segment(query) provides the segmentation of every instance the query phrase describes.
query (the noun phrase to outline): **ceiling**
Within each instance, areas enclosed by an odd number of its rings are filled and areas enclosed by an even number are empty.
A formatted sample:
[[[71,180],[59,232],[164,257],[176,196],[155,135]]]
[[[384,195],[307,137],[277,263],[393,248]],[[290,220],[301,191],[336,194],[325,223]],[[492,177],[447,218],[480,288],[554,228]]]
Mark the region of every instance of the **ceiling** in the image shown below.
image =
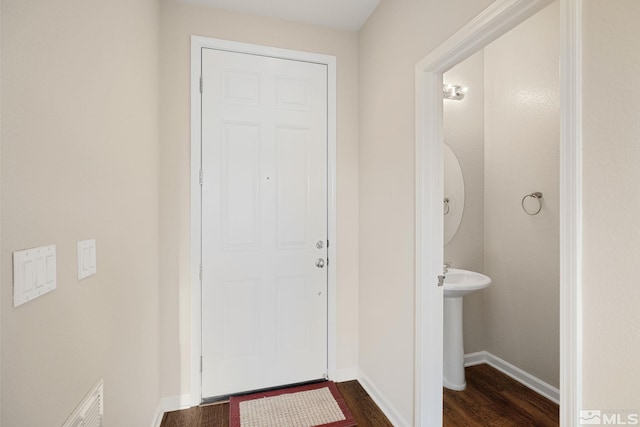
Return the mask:
[[[239,12],[279,18],[287,20],[337,28],[354,31],[358,31],[366,21],[381,0],[181,0],[188,2],[211,6]]]

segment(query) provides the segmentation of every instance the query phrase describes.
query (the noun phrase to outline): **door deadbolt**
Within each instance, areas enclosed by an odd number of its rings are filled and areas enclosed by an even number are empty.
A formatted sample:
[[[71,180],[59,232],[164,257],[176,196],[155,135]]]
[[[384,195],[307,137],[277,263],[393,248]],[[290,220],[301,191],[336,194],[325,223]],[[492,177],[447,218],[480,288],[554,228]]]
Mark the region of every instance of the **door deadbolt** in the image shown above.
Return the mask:
[[[318,240],[316,244],[316,248],[318,249],[322,249],[324,246],[324,242],[322,240]]]

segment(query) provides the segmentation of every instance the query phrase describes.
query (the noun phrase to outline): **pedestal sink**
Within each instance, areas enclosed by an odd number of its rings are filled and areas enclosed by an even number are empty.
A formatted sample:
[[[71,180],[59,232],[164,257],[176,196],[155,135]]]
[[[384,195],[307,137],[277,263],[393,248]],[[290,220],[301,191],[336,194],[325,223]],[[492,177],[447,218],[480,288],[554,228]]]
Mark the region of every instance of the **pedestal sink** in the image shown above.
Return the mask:
[[[463,297],[472,292],[486,288],[491,283],[491,279],[487,276],[476,272],[460,269],[449,268],[445,274],[444,285],[444,338],[443,342],[444,352],[443,383],[446,388],[454,390],[464,390],[466,386],[464,368],[463,323],[462,319]]]

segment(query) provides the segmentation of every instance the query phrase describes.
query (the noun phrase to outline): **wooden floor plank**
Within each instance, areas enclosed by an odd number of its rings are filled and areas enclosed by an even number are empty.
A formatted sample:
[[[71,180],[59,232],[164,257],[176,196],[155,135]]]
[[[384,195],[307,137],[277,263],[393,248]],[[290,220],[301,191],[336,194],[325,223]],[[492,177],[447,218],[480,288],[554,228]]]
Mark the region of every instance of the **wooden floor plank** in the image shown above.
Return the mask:
[[[393,427],[393,426],[372,399],[357,381],[348,381],[350,382],[337,383],[337,387],[358,424],[358,427]]]
[[[559,423],[559,406],[497,370],[485,364],[465,368],[467,388],[463,391],[444,390],[443,426],[448,427],[472,427],[503,426],[507,427],[516,426],[557,427]]]
[[[393,427],[380,409],[357,381],[349,381],[336,384],[347,405],[352,413],[359,427]],[[219,404],[202,406],[179,411],[165,413],[160,427],[228,427],[229,423],[229,403],[221,403]]]
[[[196,407],[178,411],[169,412],[165,413],[160,427],[227,427],[229,423],[229,403],[221,403],[219,404],[209,405]]]
[[[529,426],[542,427],[557,427],[559,423],[559,406],[502,373],[487,365],[466,368],[467,389],[461,392],[444,389],[443,426],[448,427],[525,427]],[[338,389],[344,398],[359,427],[392,427],[392,425],[372,399],[357,381],[337,383]],[[227,427],[229,420],[229,403],[221,403],[165,413],[160,427]]]

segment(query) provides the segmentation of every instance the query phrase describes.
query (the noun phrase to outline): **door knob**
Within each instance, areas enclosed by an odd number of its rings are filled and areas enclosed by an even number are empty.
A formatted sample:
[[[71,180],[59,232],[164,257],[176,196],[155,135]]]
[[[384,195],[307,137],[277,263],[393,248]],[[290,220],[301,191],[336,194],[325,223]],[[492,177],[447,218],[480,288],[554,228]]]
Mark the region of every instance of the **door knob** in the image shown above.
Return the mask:
[[[315,265],[319,268],[323,268],[325,266],[325,262],[324,259],[320,258],[316,261]]]

